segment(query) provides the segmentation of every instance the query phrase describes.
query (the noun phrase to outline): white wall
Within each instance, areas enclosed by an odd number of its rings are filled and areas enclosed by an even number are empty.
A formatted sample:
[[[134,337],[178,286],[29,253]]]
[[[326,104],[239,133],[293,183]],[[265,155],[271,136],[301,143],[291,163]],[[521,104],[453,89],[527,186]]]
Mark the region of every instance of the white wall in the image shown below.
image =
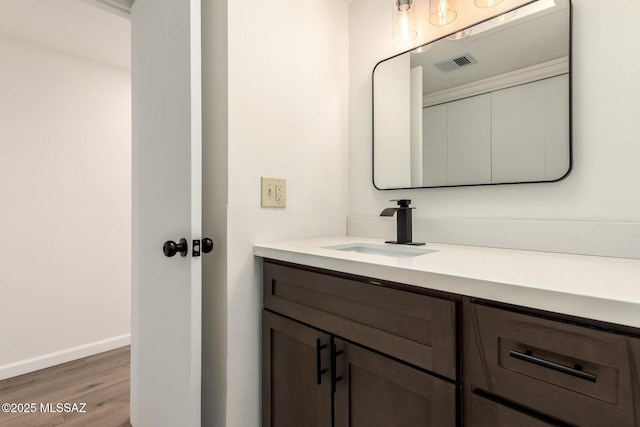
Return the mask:
[[[373,131],[377,138],[378,143],[375,148],[376,154],[373,165],[375,172],[374,184],[378,187],[404,188],[411,186],[412,178],[412,165],[411,161],[412,147],[411,137],[413,133],[411,126],[413,117],[411,108],[413,97],[409,55],[403,55],[392,61],[386,62],[377,68],[377,82],[382,82],[374,88],[376,95],[376,101],[374,107],[377,114],[384,119],[375,122]]]
[[[0,193],[0,325],[0,379],[127,344],[130,324],[130,73],[124,70],[6,38],[0,37]]]
[[[506,223],[521,219],[522,237],[533,221],[543,234],[547,230],[550,241],[538,247],[528,236],[503,244],[519,248],[581,252],[581,245],[568,245],[568,240],[583,241],[596,240],[593,252],[606,246],[618,256],[640,257],[637,240],[640,235],[640,199],[637,195],[640,182],[640,143],[640,129],[636,94],[640,92],[640,82],[636,71],[640,65],[640,53],[634,43],[640,35],[636,20],[640,13],[640,3],[623,0],[611,0],[604,9],[599,3],[586,0],[574,0],[573,59],[573,125],[574,167],[570,176],[561,182],[555,183],[413,190],[384,192],[375,190],[371,184],[371,71],[378,61],[428,41],[423,38],[403,45],[392,42],[388,0],[357,0],[350,7],[350,64],[349,233],[356,235],[375,235],[383,225],[386,234],[393,229],[376,219],[380,211],[389,204],[388,200],[403,197],[411,198],[416,207],[414,233],[427,240],[438,232],[440,241],[453,241],[464,244],[485,244],[489,240],[475,239],[473,233],[486,233],[487,222],[469,223],[464,236],[450,237],[455,231],[455,223],[437,223],[450,230],[443,231],[434,226],[420,236],[431,219],[496,219],[490,223],[495,235],[503,231]],[[622,233],[614,236],[608,232],[610,225],[624,225]],[[551,230],[572,230],[559,235]],[[500,246],[501,242],[495,239],[491,243]]]
[[[217,248],[226,254],[226,338],[210,332],[217,325],[205,324],[205,340],[227,339],[217,341],[218,351],[226,351],[226,397],[222,396],[221,386],[211,388],[204,383],[203,405],[211,405],[204,409],[203,425],[221,425],[212,407],[220,407],[218,399],[226,399],[226,426],[260,426],[261,294],[261,264],[253,255],[253,244],[259,242],[341,234],[346,232],[348,101],[348,3],[344,0],[285,0],[276,4],[259,0],[244,2],[228,2],[228,59],[222,52],[220,61],[228,61],[228,111],[217,110],[218,116],[228,114],[227,140],[212,140],[216,131],[205,134],[205,144],[227,144],[228,152],[206,162],[203,168],[221,167],[228,171],[227,237]],[[261,175],[287,179],[287,207],[283,209],[260,208],[260,179]],[[213,97],[226,95],[211,79],[223,78],[224,70],[211,74],[205,73],[205,106]],[[225,276],[210,280],[205,276],[205,288],[224,286]],[[205,13],[204,28],[215,23],[215,14]],[[215,222],[221,228],[224,221],[205,214],[204,223]],[[215,40],[204,42],[205,57],[215,45]],[[219,200],[211,206],[218,214],[223,210]],[[204,307],[213,306],[214,302],[209,298]],[[205,366],[205,382],[211,379]],[[213,351],[215,346],[205,342]]]

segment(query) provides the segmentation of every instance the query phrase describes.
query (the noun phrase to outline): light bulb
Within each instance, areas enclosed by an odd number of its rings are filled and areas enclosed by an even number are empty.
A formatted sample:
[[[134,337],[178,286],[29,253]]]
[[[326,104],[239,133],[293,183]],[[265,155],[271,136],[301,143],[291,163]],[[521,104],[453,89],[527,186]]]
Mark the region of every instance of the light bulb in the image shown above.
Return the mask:
[[[415,13],[414,0],[393,0],[393,36],[394,40],[401,42],[409,41],[417,37],[417,32],[415,29]]]
[[[457,16],[455,9],[455,0],[430,0],[430,14],[429,21],[432,25],[441,26],[447,25],[455,20]]]

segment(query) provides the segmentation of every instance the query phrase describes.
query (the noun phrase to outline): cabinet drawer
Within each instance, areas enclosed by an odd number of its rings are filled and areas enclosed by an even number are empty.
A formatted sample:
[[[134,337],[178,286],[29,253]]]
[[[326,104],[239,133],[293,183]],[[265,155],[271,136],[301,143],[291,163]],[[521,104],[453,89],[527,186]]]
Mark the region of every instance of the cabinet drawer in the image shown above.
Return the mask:
[[[455,302],[375,285],[363,282],[273,263],[264,262],[264,307],[397,358],[436,373],[454,379],[456,375],[456,325]]]
[[[637,394],[639,381],[637,358],[638,339],[603,331],[513,312],[472,303],[475,339],[479,350],[472,355],[480,359],[472,362],[483,364],[482,369],[476,369],[471,376],[471,387],[483,389],[501,397],[568,423],[583,426],[615,425],[619,427],[640,425],[637,419],[640,407]]]

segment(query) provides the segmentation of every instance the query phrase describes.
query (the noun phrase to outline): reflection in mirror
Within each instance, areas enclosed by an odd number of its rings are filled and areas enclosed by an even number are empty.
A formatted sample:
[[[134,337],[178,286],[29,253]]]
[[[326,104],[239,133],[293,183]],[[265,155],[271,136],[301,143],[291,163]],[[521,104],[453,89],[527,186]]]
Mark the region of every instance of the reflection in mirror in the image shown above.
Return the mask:
[[[570,0],[539,0],[409,52],[381,61],[373,70],[373,181],[377,189],[389,189],[556,181],[566,176],[571,168],[570,69]]]

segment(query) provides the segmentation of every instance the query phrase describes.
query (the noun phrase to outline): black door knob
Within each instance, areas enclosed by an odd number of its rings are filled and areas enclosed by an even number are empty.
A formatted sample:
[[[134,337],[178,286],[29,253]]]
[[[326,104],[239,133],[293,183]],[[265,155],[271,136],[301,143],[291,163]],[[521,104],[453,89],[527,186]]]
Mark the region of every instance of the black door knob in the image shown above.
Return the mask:
[[[178,253],[183,257],[187,256],[188,248],[186,239],[181,238],[179,242],[177,243],[173,241],[166,241],[163,245],[163,251],[164,255],[168,257],[172,257]]]
[[[212,239],[208,238],[203,238],[202,241],[202,248],[201,248],[203,253],[208,253],[212,251],[214,245]]]

